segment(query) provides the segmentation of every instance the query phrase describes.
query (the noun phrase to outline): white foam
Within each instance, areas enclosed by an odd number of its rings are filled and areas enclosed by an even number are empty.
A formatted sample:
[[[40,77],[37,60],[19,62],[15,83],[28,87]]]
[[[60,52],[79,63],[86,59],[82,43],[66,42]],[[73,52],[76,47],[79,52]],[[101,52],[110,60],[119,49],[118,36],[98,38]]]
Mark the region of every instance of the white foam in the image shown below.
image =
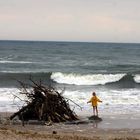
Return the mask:
[[[34,62],[24,61],[11,61],[5,60],[1,60],[0,63],[7,63],[20,64],[28,64],[29,62],[29,64]]]
[[[110,89],[103,88],[105,89],[99,88],[98,87],[94,90],[97,94],[97,96],[104,102],[99,104],[99,112],[103,114],[116,114],[114,113],[126,114],[132,112],[132,113],[137,112],[139,112],[140,108],[140,103],[139,105],[140,97],[140,90],[138,89],[120,89],[116,90]],[[68,98],[72,100],[83,108],[82,112],[79,107],[75,107],[77,106],[72,102],[70,102],[70,105],[72,109],[75,108],[75,111],[80,113],[83,114],[87,113],[90,114],[92,113],[92,109],[91,104],[87,104],[87,102],[91,97],[92,95],[93,89],[89,88],[81,88],[83,89],[77,88],[79,89],[70,90],[72,89],[66,89],[63,95],[63,96]],[[16,88],[0,88],[0,111],[15,111],[19,109],[19,107],[23,106],[23,102],[20,102],[22,101],[18,99],[14,100],[14,98],[13,94],[19,96],[19,90]],[[25,99],[24,95],[19,98],[24,99]]]
[[[57,73],[52,73],[51,78],[58,83],[65,84],[83,85],[104,85],[104,84],[118,81],[124,76],[126,75],[124,74],[91,74],[85,75],[75,74],[73,73],[67,74],[59,72],[55,72]]]
[[[97,96],[104,102],[100,103],[99,104],[99,113],[106,114],[122,114],[135,113],[139,112],[140,108],[139,99],[140,101],[140,96],[139,94],[140,90],[138,89],[121,89],[117,90],[109,89],[102,89],[98,88],[93,90],[96,91]],[[92,96],[92,92],[94,92],[90,89],[83,89],[81,90],[76,90],[70,91],[72,90],[66,90],[63,95],[68,98],[72,100],[83,108],[82,110],[74,104],[71,101],[70,104],[73,109],[75,105],[75,109],[78,114],[91,114],[92,112],[92,108],[91,104],[87,104],[87,100],[88,102]]]
[[[139,112],[140,108],[140,104],[139,103],[140,97],[139,93],[140,91],[139,89],[122,89],[118,90],[100,89],[97,90],[95,89],[96,92],[98,97],[104,102],[102,103],[100,103],[99,106],[99,110],[104,114],[122,114],[126,114],[132,112]],[[66,91],[65,96],[66,96],[74,101],[78,104],[83,107],[82,113],[83,112],[84,114],[84,111],[89,111],[89,114],[92,110],[92,108],[90,104],[87,104],[87,102],[91,97],[92,91]],[[78,111],[79,113],[79,108]]]
[[[17,97],[16,99],[14,95],[18,96],[22,98],[24,98],[24,96],[21,97],[19,93],[19,89],[15,88],[0,88],[0,101],[13,101],[14,100],[19,101],[19,100]]]
[[[22,105],[26,103],[22,101],[20,100],[21,99],[26,99],[23,95],[17,94],[19,93],[19,89],[15,88],[0,88],[0,111],[16,111],[22,106],[24,106]],[[20,97],[20,99],[19,98],[15,98],[14,94],[15,95],[19,97]]]
[[[134,79],[136,83],[140,83],[140,74],[136,74],[138,75],[135,75]]]

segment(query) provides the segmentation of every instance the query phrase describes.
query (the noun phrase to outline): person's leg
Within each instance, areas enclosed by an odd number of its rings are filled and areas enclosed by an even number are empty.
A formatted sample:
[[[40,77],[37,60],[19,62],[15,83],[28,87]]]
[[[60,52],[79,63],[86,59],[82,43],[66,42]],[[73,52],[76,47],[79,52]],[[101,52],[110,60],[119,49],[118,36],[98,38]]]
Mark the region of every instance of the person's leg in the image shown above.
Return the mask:
[[[96,111],[96,115],[98,116],[98,110],[97,106],[95,107]]]
[[[95,107],[93,105],[93,114],[95,117]]]

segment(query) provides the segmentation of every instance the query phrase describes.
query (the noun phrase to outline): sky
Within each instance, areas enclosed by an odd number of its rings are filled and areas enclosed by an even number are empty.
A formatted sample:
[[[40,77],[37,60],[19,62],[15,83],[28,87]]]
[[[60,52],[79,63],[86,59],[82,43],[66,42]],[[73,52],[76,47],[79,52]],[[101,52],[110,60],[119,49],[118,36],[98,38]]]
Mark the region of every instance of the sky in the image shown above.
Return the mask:
[[[55,41],[71,41],[94,42],[123,42],[140,43],[140,0],[0,0],[0,40],[32,40]]]

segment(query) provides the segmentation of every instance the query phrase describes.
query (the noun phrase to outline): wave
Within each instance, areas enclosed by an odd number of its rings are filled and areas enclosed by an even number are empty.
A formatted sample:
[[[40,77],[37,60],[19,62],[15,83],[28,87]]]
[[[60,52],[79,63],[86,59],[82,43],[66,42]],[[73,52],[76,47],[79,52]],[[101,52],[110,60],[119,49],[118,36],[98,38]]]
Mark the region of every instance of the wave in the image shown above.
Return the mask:
[[[30,82],[29,81],[29,78],[31,78],[37,82],[41,81],[40,80],[44,83],[48,84],[48,85],[52,84],[53,81],[52,81],[50,77],[51,75],[52,74],[48,72],[44,73],[46,72],[42,72],[34,73],[35,72],[30,73],[24,72],[26,73],[22,72],[24,73],[16,73],[18,72],[12,73],[0,72],[0,79],[2,79],[0,83],[0,87],[17,87],[18,83],[17,81],[22,81],[26,83]]]
[[[134,80],[136,83],[140,83],[140,75],[138,74],[134,76]]]
[[[4,71],[6,72],[0,72],[0,79],[2,79],[0,83],[0,87],[7,87],[15,85],[17,86],[17,81],[19,80],[24,82],[28,82],[30,77],[37,81],[41,81],[46,84],[53,84],[57,83],[58,84],[77,85],[82,85],[86,86],[95,85],[102,85],[109,86],[113,87],[113,86],[117,87],[118,86],[133,87],[137,86],[140,82],[140,75],[138,74],[132,75],[134,74],[117,73],[119,74],[83,74],[85,75],[80,74],[70,73],[52,72],[13,72],[8,72]]]
[[[106,86],[109,86],[111,88],[139,88],[139,83],[135,82],[134,78],[136,77],[132,74],[127,74],[118,81],[110,83],[107,83]]]
[[[28,64],[33,63],[35,62],[23,61],[11,61],[5,60],[1,60],[0,63],[5,64],[6,63],[19,64]]]
[[[58,72],[54,73],[52,73],[51,78],[52,79],[56,82],[62,84],[66,84],[81,85],[105,85],[105,84],[114,82],[118,81],[126,75],[127,74],[93,74],[83,75],[71,73],[69,74]]]

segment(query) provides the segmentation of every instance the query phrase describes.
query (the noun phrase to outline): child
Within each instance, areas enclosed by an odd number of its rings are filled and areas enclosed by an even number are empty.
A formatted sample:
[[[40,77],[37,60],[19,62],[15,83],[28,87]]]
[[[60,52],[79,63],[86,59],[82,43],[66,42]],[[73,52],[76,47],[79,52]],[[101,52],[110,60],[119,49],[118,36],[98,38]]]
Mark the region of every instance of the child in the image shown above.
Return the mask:
[[[97,108],[98,102],[103,102],[97,97],[95,92],[92,93],[93,97],[90,99],[91,100],[86,103],[90,103],[91,101],[93,108],[93,113],[95,117],[95,113],[98,117],[98,109]]]

